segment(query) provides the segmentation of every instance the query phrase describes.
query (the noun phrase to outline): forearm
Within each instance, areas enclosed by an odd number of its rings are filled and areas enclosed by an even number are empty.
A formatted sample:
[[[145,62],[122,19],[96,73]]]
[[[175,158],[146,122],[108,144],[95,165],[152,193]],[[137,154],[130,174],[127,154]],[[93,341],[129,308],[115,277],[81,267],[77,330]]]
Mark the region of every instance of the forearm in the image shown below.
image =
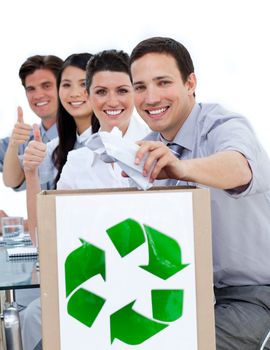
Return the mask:
[[[28,223],[29,231],[31,239],[35,242],[36,237],[35,236],[35,232],[37,225],[37,209],[36,198],[37,194],[41,191],[40,185],[37,168],[36,170],[30,171],[25,171],[26,187],[27,209],[28,219]]]
[[[180,160],[178,166],[179,178],[211,187],[222,189],[231,189],[246,185],[252,180],[252,173],[246,158],[241,153],[234,151],[223,151],[225,152],[220,152],[205,158],[199,158],[188,160]]]
[[[19,186],[24,180],[24,172],[21,166],[18,156],[18,150],[19,146],[10,144],[7,149],[4,160],[3,173],[3,179],[4,183],[6,186],[14,188]]]

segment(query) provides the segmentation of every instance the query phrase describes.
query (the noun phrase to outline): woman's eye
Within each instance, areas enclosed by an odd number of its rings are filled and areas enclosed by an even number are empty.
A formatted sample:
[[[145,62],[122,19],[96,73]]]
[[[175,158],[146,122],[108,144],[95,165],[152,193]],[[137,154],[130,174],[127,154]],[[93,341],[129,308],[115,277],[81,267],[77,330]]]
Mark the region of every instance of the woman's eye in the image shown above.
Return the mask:
[[[96,94],[102,96],[106,94],[106,90],[102,89],[98,90],[96,90]]]
[[[124,89],[120,89],[119,88],[118,93],[123,94],[125,94],[129,92],[128,90],[123,88]]]
[[[63,83],[61,86],[61,87],[66,88],[70,87],[70,84],[66,83]]]

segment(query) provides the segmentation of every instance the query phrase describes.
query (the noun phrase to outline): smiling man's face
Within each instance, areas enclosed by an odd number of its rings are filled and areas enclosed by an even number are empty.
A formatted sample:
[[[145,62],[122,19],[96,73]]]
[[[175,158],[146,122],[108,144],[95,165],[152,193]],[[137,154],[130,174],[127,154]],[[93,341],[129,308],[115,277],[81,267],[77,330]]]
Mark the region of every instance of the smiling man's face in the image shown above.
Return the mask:
[[[57,114],[58,102],[58,96],[56,82],[56,78],[50,70],[46,69],[36,69],[33,73],[26,76],[25,81],[25,89],[27,98],[30,106],[34,113],[42,119],[55,119]]]
[[[196,86],[196,77],[192,72],[185,83],[183,81],[181,75],[175,60],[171,55],[158,53],[149,53],[134,61],[131,66],[131,71],[133,80],[133,84],[135,92],[135,105],[137,110],[140,115],[153,131],[160,132],[165,139],[172,140],[175,136],[181,127],[191,111],[195,101],[193,94]]]

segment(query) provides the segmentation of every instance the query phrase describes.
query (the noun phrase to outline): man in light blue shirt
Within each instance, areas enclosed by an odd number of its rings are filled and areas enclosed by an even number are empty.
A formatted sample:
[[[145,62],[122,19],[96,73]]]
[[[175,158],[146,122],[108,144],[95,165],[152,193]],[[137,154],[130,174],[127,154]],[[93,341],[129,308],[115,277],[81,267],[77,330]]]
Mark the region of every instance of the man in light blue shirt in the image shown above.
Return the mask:
[[[51,55],[45,56],[35,55],[27,59],[20,68],[19,75],[23,86],[24,86],[29,105],[32,110],[41,120],[40,130],[43,142],[47,143],[57,136],[56,120],[58,104],[58,96],[56,82],[58,73],[62,66],[63,61],[59,57]],[[18,118],[13,130],[11,136],[0,140],[0,171],[3,171],[3,179],[6,186],[19,190],[25,189],[24,178],[20,160],[28,143],[33,139],[32,127],[24,122],[22,109],[18,106]],[[43,186],[44,189],[49,189],[53,186],[50,182]]]
[[[215,308],[217,350],[252,350],[259,349],[270,327],[270,265],[269,261],[270,243],[270,162],[268,156],[259,143],[250,125],[244,117],[227,111],[217,104],[200,104],[195,101],[196,78],[191,57],[183,45],[171,38],[149,38],[138,44],[131,53],[131,70],[135,94],[135,104],[138,112],[153,131],[141,144],[135,160],[138,165],[149,151],[149,154],[144,164],[144,175],[148,175],[153,165],[152,180],[167,179],[167,185],[183,185],[188,184],[208,188],[211,195],[214,276],[216,304]],[[174,147],[175,152],[171,152],[170,147]]]
[[[56,122],[58,106],[57,77],[63,63],[62,59],[56,56],[50,55],[42,56],[38,54],[27,59],[20,68],[19,73],[22,84],[25,89],[27,99],[30,107],[35,114],[41,119],[41,123],[39,127],[41,136],[43,142],[47,143],[57,137],[57,129]],[[0,139],[0,171],[3,171],[3,177],[5,184],[17,191],[25,189],[24,174],[21,167],[23,154],[29,142],[34,139],[32,127],[24,121],[22,108],[18,107],[18,118],[10,137]],[[32,291],[24,290],[16,291],[16,300],[24,305],[30,300],[39,296],[39,290]],[[53,189],[54,185],[53,180],[42,183],[42,189]],[[4,211],[0,211],[0,217],[6,215]]]

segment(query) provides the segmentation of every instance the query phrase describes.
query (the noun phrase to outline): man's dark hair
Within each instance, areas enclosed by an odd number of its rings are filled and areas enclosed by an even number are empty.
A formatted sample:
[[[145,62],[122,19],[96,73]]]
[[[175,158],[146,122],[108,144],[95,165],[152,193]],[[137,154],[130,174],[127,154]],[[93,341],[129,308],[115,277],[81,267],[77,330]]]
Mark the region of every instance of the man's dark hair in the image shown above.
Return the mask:
[[[57,79],[57,77],[59,72],[61,68],[63,63],[62,59],[56,56],[52,55],[37,55],[27,58],[27,59],[21,66],[19,72],[19,76],[21,80],[23,86],[25,87],[25,80],[27,76],[33,73],[38,69],[46,69],[51,71]]]
[[[163,37],[153,37],[142,41],[138,44],[136,46],[133,50],[130,57],[130,65],[135,61],[145,55],[149,53],[157,53],[170,55],[174,58],[176,62],[182,78],[184,83],[186,82],[190,74],[194,72],[194,68],[192,60],[190,55],[187,49],[179,42],[171,38]]]
[[[91,85],[94,74],[101,71],[105,71],[122,72],[128,74],[131,80],[131,77],[129,63],[129,55],[123,51],[113,50],[105,50],[92,56],[87,65],[86,70],[86,89],[89,94],[89,89]]]

